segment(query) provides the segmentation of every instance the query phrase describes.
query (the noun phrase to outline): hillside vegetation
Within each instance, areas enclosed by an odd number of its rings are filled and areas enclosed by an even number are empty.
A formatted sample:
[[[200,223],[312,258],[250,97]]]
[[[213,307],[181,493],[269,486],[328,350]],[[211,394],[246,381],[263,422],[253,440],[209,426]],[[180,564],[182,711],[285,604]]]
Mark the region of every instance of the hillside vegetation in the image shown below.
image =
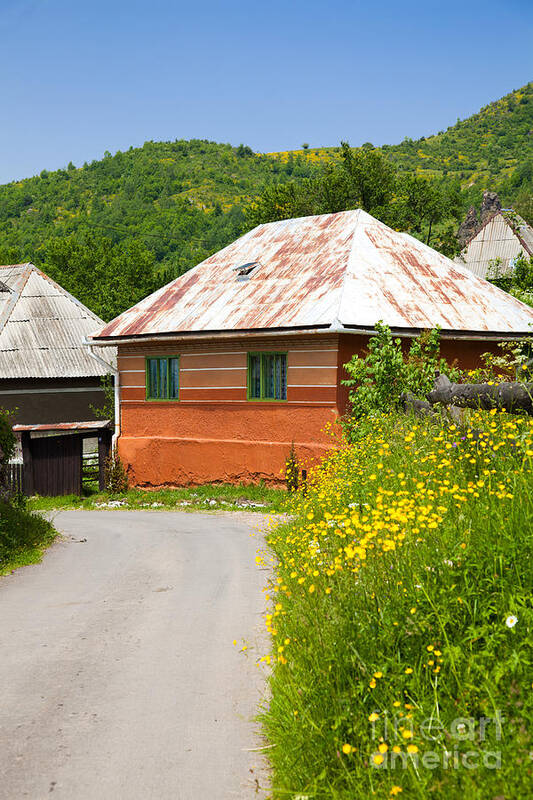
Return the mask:
[[[455,124],[433,136],[416,140],[408,138],[398,145],[384,145],[379,149],[402,171],[415,172],[420,176],[432,177],[448,180],[458,180],[469,201],[478,203],[483,189],[497,190],[507,204],[524,201],[533,189],[533,82],[523,87],[491,103],[472,116]],[[302,153],[313,166],[337,159],[338,148],[319,148],[270,155],[283,160]],[[373,148],[372,144],[368,143],[362,148]]]
[[[243,210],[268,184],[309,176],[315,169],[303,159],[289,159],[285,163],[255,154],[248,148],[197,140],[168,142],[146,142],[143,147],[116,153],[77,168],[71,163],[67,168],[51,172],[44,170],[39,176],[0,186],[0,248],[17,251],[18,257],[38,259],[43,256],[45,239],[89,232],[99,236],[107,236],[114,242],[140,241],[154,253],[157,263],[178,270],[212,250],[223,246],[238,234],[243,224]]]
[[[71,163],[65,168],[0,186],[0,264],[32,260],[107,320],[165,282],[178,275],[232,241],[258,219],[249,210],[256,199],[284,187],[312,186],[321,188],[324,175],[346,161],[341,147],[259,155],[243,144],[238,147],[201,140],[153,142],[77,167]],[[397,203],[393,213],[378,203],[371,210],[395,226],[411,225],[414,233],[425,239],[432,224],[432,245],[450,249],[450,235],[470,202],[479,203],[483,188],[497,189],[506,204],[514,203],[524,216],[530,217],[533,180],[533,84],[529,84],[436,136],[377,149],[368,143],[354,153],[381,155],[396,175],[429,183],[417,185],[417,197],[427,209],[426,195],[440,213],[423,223],[406,220]],[[352,169],[350,191],[344,191],[343,208],[359,201],[353,190]],[[401,183],[404,208],[408,208],[412,185]],[[388,193],[396,193],[389,180]],[[390,171],[380,170],[387,179]]]

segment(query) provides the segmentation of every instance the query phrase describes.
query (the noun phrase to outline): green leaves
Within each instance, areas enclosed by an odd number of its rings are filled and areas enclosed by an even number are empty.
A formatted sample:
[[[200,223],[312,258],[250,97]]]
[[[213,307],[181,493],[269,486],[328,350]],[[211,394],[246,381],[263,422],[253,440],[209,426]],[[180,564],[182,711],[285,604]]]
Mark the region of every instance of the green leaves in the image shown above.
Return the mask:
[[[161,284],[161,278],[156,272],[154,254],[138,241],[133,241],[126,245],[115,244],[108,238],[91,233],[81,235],[49,239],[45,246],[41,263],[43,270],[89,308],[106,321],[126,309],[156,289]]]
[[[367,356],[361,357],[356,355],[344,366],[350,377],[342,383],[350,388],[349,397],[351,405],[350,418],[356,420],[377,413],[390,411],[395,408],[402,393],[408,391],[423,398],[432,387],[436,371],[446,370],[447,374],[455,373],[440,356],[440,334],[439,329],[430,330],[413,339],[408,350],[406,344],[399,338],[394,339],[389,327],[380,321],[375,326],[376,334],[369,339]]]

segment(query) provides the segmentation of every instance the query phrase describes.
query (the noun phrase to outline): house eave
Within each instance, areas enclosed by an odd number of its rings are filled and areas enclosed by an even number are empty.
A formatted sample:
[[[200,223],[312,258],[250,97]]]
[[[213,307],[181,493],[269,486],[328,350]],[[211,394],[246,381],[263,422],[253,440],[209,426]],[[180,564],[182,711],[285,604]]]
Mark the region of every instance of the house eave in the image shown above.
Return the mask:
[[[131,336],[107,337],[88,337],[87,343],[101,347],[110,346],[172,342],[184,342],[194,340],[204,341],[208,340],[247,339],[254,336],[277,338],[285,338],[289,336],[296,336],[324,334],[336,335],[341,334],[364,335],[371,336],[376,334],[375,328],[366,326],[346,325],[321,325],[305,327],[279,328],[260,328],[240,330],[171,332],[158,334],[142,334]],[[492,341],[515,340],[533,336],[533,331],[515,332],[469,331],[458,331],[441,329],[441,338],[452,340]],[[417,337],[427,328],[411,328],[391,327],[391,331],[394,336],[409,338]]]

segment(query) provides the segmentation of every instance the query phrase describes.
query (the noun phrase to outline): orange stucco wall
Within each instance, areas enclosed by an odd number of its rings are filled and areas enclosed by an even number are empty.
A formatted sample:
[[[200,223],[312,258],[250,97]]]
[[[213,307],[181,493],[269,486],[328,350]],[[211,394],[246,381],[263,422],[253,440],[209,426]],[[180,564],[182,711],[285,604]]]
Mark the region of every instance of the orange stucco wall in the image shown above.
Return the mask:
[[[321,432],[327,422],[333,422],[337,415],[333,409],[295,409],[289,414],[274,413],[272,408],[255,408],[253,424],[239,428],[238,435],[231,438],[231,431],[224,439],[223,432],[232,413],[215,405],[207,404],[196,411],[188,421],[193,423],[196,433],[173,425],[173,434],[167,435],[159,428],[157,434],[139,435],[128,412],[123,414],[124,432],[120,440],[120,454],[127,466],[132,480],[137,485],[147,486],[199,484],[213,482],[259,482],[276,483],[282,480],[281,473],[293,439],[300,462],[310,465],[325,454],[332,445],[332,441]],[[157,409],[153,415],[159,423],[163,415],[163,409]]]
[[[274,484],[282,481],[282,472],[292,441],[302,466],[310,465],[325,455],[334,445],[334,439],[325,429],[347,410],[347,389],[340,384],[345,375],[343,366],[354,353],[364,353],[369,337],[355,334],[318,334],[312,337],[292,336],[286,338],[252,337],[242,340],[119,346],[119,364],[121,388],[121,431],[119,450],[133,484],[148,487],[190,485],[212,482],[265,482]],[[287,352],[287,402],[259,402],[247,400],[247,352],[260,351]],[[145,357],[153,355],[180,355],[180,401],[146,401],[145,396]],[[442,340],[442,356],[466,368],[477,366],[482,352],[498,350],[495,343],[455,340]]]
[[[134,485],[151,487],[166,485],[191,485],[212,482],[266,482],[272,484],[282,482],[282,472],[292,441],[302,466],[310,466],[333,447],[333,439],[324,429],[337,418],[338,336],[295,337],[285,340],[252,337],[245,342],[201,343],[157,346],[139,345],[119,348],[119,367],[121,374],[121,433],[119,451]],[[258,350],[287,352],[287,402],[260,402],[247,400],[247,353]],[[166,402],[145,400],[145,356],[180,354],[180,400]]]

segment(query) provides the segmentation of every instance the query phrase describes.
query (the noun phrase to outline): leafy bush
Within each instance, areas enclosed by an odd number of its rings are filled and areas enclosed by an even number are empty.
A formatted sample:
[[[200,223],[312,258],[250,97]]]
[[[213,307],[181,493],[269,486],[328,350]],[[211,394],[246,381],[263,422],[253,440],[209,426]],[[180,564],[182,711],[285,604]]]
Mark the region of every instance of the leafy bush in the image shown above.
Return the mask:
[[[13,454],[15,447],[16,439],[12,429],[12,423],[10,417],[10,412],[0,409],[0,464],[3,466],[8,463]]]
[[[324,462],[311,477],[306,495],[294,495],[293,520],[270,533],[269,544],[278,565],[271,587],[272,607],[266,620],[272,639],[272,651],[262,659],[274,665],[271,681],[272,698],[263,716],[273,770],[273,797],[351,800],[395,796],[426,798],[529,798],[533,771],[532,759],[533,699],[530,688],[533,665],[533,538],[533,420],[494,412],[471,412],[476,434],[433,420],[418,421],[396,413],[374,417],[374,429],[357,444],[347,445]]]
[[[533,257],[528,257],[522,253],[516,259],[512,271],[503,273],[501,267],[501,262],[498,260],[494,263],[488,277],[491,282],[516,297],[523,302],[533,306]]]
[[[12,429],[12,424],[9,412],[4,410],[0,409],[0,497],[8,498],[9,492],[9,488],[6,481],[6,472],[7,466],[13,454],[15,447],[16,439]]]
[[[128,477],[124,466],[116,449],[115,449],[106,460],[104,472],[106,490],[112,494],[122,494],[128,491]]]
[[[23,550],[41,547],[52,541],[55,535],[55,531],[50,523],[40,515],[29,512],[20,504],[12,505],[6,502],[0,501],[0,569],[18,553]]]
[[[402,392],[410,391],[423,398],[433,386],[435,376],[437,372],[445,372],[453,380],[459,377],[459,371],[440,357],[440,333],[438,329],[427,331],[412,340],[407,353],[400,338],[393,338],[390,328],[380,321],[375,325],[376,333],[369,341],[367,354],[363,357],[355,355],[345,366],[350,378],[342,382],[350,388],[349,397],[351,406],[350,418],[347,422],[348,431],[353,427],[353,421],[357,421],[366,416],[395,409]]]

